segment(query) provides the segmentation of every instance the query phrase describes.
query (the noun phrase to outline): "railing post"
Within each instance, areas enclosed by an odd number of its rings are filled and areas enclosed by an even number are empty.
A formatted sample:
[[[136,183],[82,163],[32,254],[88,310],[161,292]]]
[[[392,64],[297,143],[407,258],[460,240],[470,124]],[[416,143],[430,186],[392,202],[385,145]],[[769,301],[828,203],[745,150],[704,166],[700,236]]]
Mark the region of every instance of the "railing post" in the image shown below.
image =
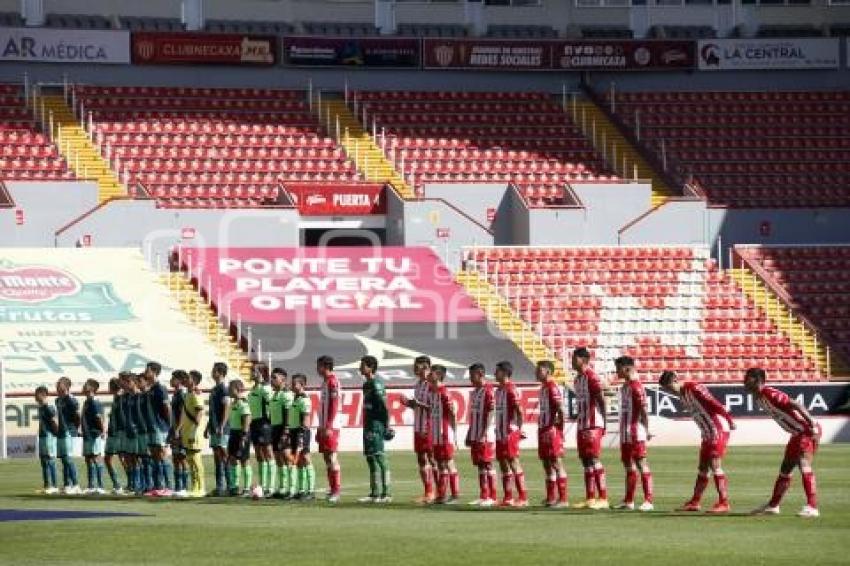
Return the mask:
[[[567,109],[566,88],[566,83],[562,83],[562,111],[566,111]]]
[[[377,131],[376,118],[374,114],[373,113],[372,120],[372,136],[373,140],[377,138]]]
[[[54,119],[52,109],[49,113],[49,121],[48,136],[52,141],[53,139]]]
[[[88,129],[89,137],[90,141],[94,142],[94,135],[93,112],[89,110],[88,115]]]
[[[665,172],[667,171],[667,162],[666,147],[666,143],[664,138],[662,138],[661,143],[661,151],[662,163],[662,167]]]
[[[573,92],[571,93],[572,113],[573,122],[576,123],[577,121],[577,93]]]
[[[313,87],[312,78],[308,78],[308,106],[311,111],[313,110]]]
[[[338,113],[336,116],[336,140],[338,144],[340,141],[340,119]]]
[[[30,83],[28,73],[24,72],[24,77],[23,83],[24,89],[24,94],[25,104],[28,108],[29,106]]]
[[[610,108],[612,113],[616,113],[616,99],[615,101],[616,94],[615,87],[615,83],[612,81],[610,84]]]
[[[591,125],[592,137],[591,135],[593,146],[597,148],[596,127],[596,123],[594,118]]]
[[[346,107],[348,107],[349,97],[349,85],[347,76],[346,75],[344,82],[344,100]]]
[[[637,141],[641,140],[640,117],[640,113],[639,109],[635,111],[635,133]]]

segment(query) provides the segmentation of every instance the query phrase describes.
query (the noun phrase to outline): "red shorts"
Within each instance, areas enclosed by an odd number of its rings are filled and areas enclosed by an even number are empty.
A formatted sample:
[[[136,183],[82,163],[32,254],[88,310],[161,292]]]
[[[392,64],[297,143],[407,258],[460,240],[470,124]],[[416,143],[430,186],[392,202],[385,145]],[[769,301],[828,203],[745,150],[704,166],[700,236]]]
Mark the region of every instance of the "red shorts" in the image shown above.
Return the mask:
[[[583,430],[577,432],[577,440],[578,454],[581,459],[599,458],[601,454],[601,448],[602,440],[606,431],[601,428],[592,428]]]
[[[715,458],[722,458],[725,456],[728,442],[730,436],[729,432],[720,432],[717,438],[713,439],[703,439],[700,449],[700,462],[706,462]]]
[[[549,460],[562,457],[564,453],[564,447],[563,434],[561,430],[555,427],[551,427],[547,429],[538,431],[538,457],[542,460]]]
[[[325,454],[333,453],[338,451],[339,437],[340,430],[336,429],[325,429],[323,434],[318,439],[318,448],[320,453]]]
[[[786,461],[791,461],[795,462],[800,460],[803,455],[814,455],[818,449],[819,439],[818,435],[812,434],[801,433],[791,436],[787,444],[784,457]],[[818,433],[820,428],[818,425]]]
[[[630,443],[621,443],[620,448],[621,456],[621,460],[624,465],[629,465],[633,462],[640,459],[646,458],[647,454],[646,441],[637,441]]]
[[[414,433],[414,450],[416,454],[431,454],[433,451],[433,446],[430,433]]]
[[[454,444],[433,444],[433,454],[435,459],[439,462],[446,462],[453,459],[454,455]]]
[[[470,446],[472,463],[475,467],[484,464],[491,463],[494,458],[494,444],[491,442],[472,442]]]
[[[521,439],[520,431],[516,430],[511,432],[506,439],[499,441],[497,439],[495,446],[496,454],[496,458],[500,460],[505,460],[514,459],[519,457],[519,447]]]

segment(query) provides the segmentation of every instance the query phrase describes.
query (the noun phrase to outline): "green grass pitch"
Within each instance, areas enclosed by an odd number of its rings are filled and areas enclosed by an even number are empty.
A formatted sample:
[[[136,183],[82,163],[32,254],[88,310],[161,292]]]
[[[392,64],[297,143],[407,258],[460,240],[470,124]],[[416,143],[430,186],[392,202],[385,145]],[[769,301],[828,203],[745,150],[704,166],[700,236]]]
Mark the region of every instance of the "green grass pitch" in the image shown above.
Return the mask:
[[[342,455],[344,500],[339,506],[225,499],[143,501],[138,499],[52,498],[33,495],[41,480],[36,460],[0,462],[0,509],[74,509],[144,513],[143,517],[27,522],[0,522],[0,564],[123,564],[127,563],[218,564],[405,564],[641,564],[692,566],[698,564],[848,564],[850,553],[850,445],[823,446],[816,459],[822,518],[807,521],[794,516],[803,502],[799,475],[795,476],[780,517],[750,517],[745,514],[769,496],[783,450],[779,447],[732,447],[724,467],[729,476],[733,515],[720,517],[676,514],[671,510],[690,496],[695,474],[696,448],[655,448],[649,453],[656,483],[656,512],[648,514],[610,511],[548,510],[534,506],[523,510],[475,509],[468,506],[420,508],[408,502],[421,491],[412,453],[391,453],[395,502],[387,507],[356,504],[355,499],[367,493],[366,463],[356,454]],[[612,502],[618,501],[623,492],[623,472],[611,448],[604,454]],[[523,454],[532,503],[542,498],[542,472],[533,452]],[[465,501],[477,496],[477,478],[464,450],[458,455]],[[573,451],[566,458],[572,501],[583,496],[583,480]],[[317,463],[320,490],[325,470]],[[712,483],[707,491],[709,504],[715,499]]]

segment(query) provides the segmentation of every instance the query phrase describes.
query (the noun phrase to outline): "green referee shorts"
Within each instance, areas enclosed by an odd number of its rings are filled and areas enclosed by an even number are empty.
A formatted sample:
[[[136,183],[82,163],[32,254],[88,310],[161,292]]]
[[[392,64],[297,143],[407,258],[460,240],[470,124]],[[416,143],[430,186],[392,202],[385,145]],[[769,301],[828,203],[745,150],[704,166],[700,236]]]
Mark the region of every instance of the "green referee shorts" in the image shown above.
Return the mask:
[[[385,427],[381,424],[377,423],[371,425],[367,428],[363,428],[363,452],[365,456],[372,456],[385,453],[384,440]]]

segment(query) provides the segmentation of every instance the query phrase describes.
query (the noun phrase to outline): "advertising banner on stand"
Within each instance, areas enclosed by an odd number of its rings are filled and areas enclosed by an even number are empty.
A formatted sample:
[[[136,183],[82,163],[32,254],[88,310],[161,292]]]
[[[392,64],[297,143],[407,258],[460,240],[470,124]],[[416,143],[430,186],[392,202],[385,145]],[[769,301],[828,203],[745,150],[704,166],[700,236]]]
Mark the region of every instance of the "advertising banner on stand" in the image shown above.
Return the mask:
[[[556,42],[525,40],[480,39],[448,39],[427,38],[423,39],[423,66],[427,69],[461,69],[506,70],[552,70],[552,54]]]
[[[839,65],[840,40],[836,38],[754,38],[750,39],[722,39],[700,40],[697,45],[698,53],[698,68],[703,71],[728,70],[837,69]]]
[[[327,185],[308,183],[287,183],[284,188],[288,192],[301,215],[308,216],[326,216],[377,215],[386,213],[385,189],[383,184],[337,184]]]
[[[160,33],[138,32],[132,34],[132,59],[134,64],[211,64],[265,66],[274,65],[276,61],[277,43],[276,37],[238,34],[185,33]]]
[[[282,59],[285,65],[300,66],[336,66],[359,67],[415,68],[420,66],[420,40],[412,38],[388,38],[370,37],[356,38],[287,36],[282,39]]]
[[[0,61],[79,63],[124,64],[130,63],[130,32],[123,30],[86,30],[35,28],[0,28]]]
[[[672,41],[593,40],[595,41],[565,41],[557,44],[553,60],[554,68],[566,70],[687,70],[696,67],[695,46],[694,41]]]

